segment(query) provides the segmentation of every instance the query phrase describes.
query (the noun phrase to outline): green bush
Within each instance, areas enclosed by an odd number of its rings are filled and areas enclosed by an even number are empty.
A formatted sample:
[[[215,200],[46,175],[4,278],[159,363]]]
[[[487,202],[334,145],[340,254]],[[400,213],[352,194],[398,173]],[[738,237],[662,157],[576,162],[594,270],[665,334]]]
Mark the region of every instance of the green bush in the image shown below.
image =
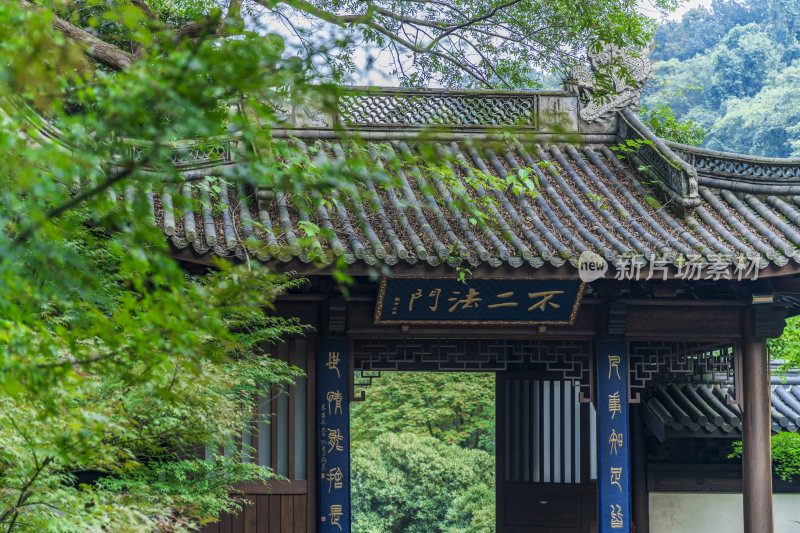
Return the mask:
[[[771,444],[773,469],[780,479],[787,481],[792,481],[800,475],[800,435],[792,432],[781,432],[772,436]],[[736,457],[741,457],[742,453],[742,441],[736,441],[733,446],[733,451],[730,455],[731,458]]]
[[[692,146],[699,146],[703,144],[707,131],[697,122],[690,120],[679,120],[672,109],[666,104],[657,104],[651,107],[643,105],[639,115],[641,119],[651,130],[658,137],[675,142]]]
[[[787,319],[785,328],[781,337],[774,339],[769,339],[768,344],[771,358],[782,361],[780,372],[784,373],[796,368],[800,368],[800,316]]]
[[[463,448],[446,444],[436,438],[408,433],[385,433],[373,441],[364,443],[352,450],[351,465],[353,519],[353,531],[357,533],[421,533],[448,532],[493,533],[495,525],[494,457],[483,450]]]
[[[432,436],[448,444],[455,444],[467,448],[478,448],[494,454],[495,375],[491,373],[427,372],[385,372],[366,389],[366,401],[353,404],[351,411],[351,436],[354,448],[362,443],[374,441],[380,434],[407,432],[422,436]]]

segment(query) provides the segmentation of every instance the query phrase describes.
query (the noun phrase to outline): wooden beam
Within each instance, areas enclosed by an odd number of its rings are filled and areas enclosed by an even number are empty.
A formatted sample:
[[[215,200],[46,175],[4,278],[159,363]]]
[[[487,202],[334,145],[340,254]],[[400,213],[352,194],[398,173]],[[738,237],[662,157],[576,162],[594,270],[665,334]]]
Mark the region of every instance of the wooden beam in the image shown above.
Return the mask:
[[[742,333],[741,315],[744,304],[740,301],[725,301],[719,302],[680,300],[626,300],[627,316],[625,327],[626,337],[633,339],[724,340],[739,339]],[[549,326],[545,332],[537,334],[532,332],[530,326],[451,326],[421,325],[407,326],[374,324],[375,303],[370,300],[347,303],[347,332],[349,336],[362,338],[419,337],[521,338],[560,338],[591,337],[605,329],[597,320],[604,314],[603,303],[587,301],[583,303],[573,326]]]
[[[745,312],[741,360],[742,368],[743,452],[743,503],[744,533],[773,533],[772,479],[770,413],[769,362],[766,344],[766,339],[754,336],[754,310],[752,307]]]
[[[649,492],[685,492],[742,494],[742,468],[740,464],[703,464],[663,463],[649,463],[647,469],[647,483]],[[790,481],[784,481],[773,474],[773,493],[798,494],[797,484]]]
[[[645,426],[650,430],[657,440],[661,443],[665,443],[667,433],[665,424],[655,415],[649,406],[647,406],[643,403],[641,403],[642,408],[639,412],[643,423],[642,432]]]

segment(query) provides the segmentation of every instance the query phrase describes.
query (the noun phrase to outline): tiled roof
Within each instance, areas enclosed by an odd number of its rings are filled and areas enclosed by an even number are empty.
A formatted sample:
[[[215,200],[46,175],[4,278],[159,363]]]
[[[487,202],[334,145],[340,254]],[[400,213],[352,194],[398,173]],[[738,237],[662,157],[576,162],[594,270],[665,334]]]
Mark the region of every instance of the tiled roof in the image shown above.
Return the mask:
[[[672,383],[656,385],[652,388],[644,402],[645,422],[654,434],[662,440],[667,437],[718,436],[741,438],[742,413],[738,405],[727,403],[727,390],[725,386],[701,384],[681,384]],[[796,376],[790,377],[785,384],[778,376],[773,376],[771,387],[771,427],[773,432],[800,432],[800,380]]]
[[[356,121],[346,124],[352,136],[358,129],[375,166],[397,178],[397,187],[380,187],[367,180],[356,194],[334,193],[327,207],[305,205],[283,190],[254,189],[247,186],[223,187],[214,206],[200,200],[198,209],[173,210],[173,199],[183,196],[197,199],[206,193],[194,186],[211,178],[203,177],[180,186],[168,185],[149,196],[154,219],[174,247],[201,256],[209,254],[283,262],[311,262],[319,250],[332,252],[349,264],[386,265],[410,264],[451,265],[531,267],[576,265],[581,252],[593,251],[618,267],[631,256],[642,263],[659,260],[681,265],[686,258],[709,262],[754,256],[761,268],[800,263],[800,161],[756,160],[662,143],[628,109],[618,114],[608,130],[593,129],[577,119],[578,99],[564,95],[525,93],[478,94],[428,91],[415,101],[412,93],[394,93],[348,100],[349,110],[337,119]],[[538,179],[538,194],[529,195],[478,187],[470,197],[463,197],[441,176],[410,160],[424,149],[456,158],[446,164],[462,184],[478,171],[501,178],[522,168]],[[315,160],[339,161],[346,170],[350,143],[333,130],[336,124],[315,117],[310,125],[299,122],[295,113],[291,127],[272,134],[289,136],[299,152],[313,152]],[[330,232],[305,247],[299,244],[305,221]],[[496,224],[475,224],[462,206],[479,203]],[[454,122],[452,129],[421,137],[419,131],[442,120]],[[612,150],[617,143],[646,139],[635,155]],[[217,170],[236,166],[225,148],[215,152]],[[437,99],[445,113],[438,116],[413,106]],[[519,135],[496,136],[488,128],[513,123]],[[554,102],[560,118],[544,123],[545,109]],[[382,165],[386,154],[406,159],[402,166]],[[547,133],[556,126],[573,135]]]
[[[739,405],[727,404],[726,391],[718,385],[671,384],[658,384],[651,389],[649,397],[644,401],[645,421],[652,432],[663,440],[667,431],[689,436],[693,434],[705,435],[718,434],[734,436],[741,435],[742,414]]]

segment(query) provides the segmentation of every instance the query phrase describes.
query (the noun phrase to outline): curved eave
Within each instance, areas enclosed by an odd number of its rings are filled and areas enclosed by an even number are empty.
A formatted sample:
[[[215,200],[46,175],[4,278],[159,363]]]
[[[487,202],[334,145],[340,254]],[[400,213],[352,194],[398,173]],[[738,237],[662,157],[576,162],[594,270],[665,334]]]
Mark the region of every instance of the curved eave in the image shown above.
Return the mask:
[[[579,269],[569,263],[557,268],[548,264],[538,268],[530,266],[515,267],[505,264],[495,267],[487,263],[469,269],[472,278],[513,279],[580,279]],[[386,275],[400,277],[449,277],[458,275],[457,270],[445,263],[434,266],[424,263],[387,265],[383,263],[372,265],[362,262],[354,262],[345,269],[349,275],[371,277],[376,275]],[[205,267],[215,267],[215,260],[221,259],[239,264],[247,259],[229,253],[221,256],[211,253],[198,253],[190,246],[178,247],[169,241],[170,256],[183,262]],[[330,276],[336,268],[333,264],[314,262],[305,262],[296,257],[286,261],[265,261],[261,263],[286,272],[293,272],[301,276]],[[758,279],[785,280],[793,281],[800,277],[800,266],[790,265],[779,267],[771,265],[759,271]],[[602,279],[614,279],[617,271],[612,267]],[[800,295],[800,285],[791,287],[790,294]],[[668,274],[667,280],[680,279],[674,271]],[[800,299],[796,307],[800,313]],[[783,292],[779,287],[776,292]]]

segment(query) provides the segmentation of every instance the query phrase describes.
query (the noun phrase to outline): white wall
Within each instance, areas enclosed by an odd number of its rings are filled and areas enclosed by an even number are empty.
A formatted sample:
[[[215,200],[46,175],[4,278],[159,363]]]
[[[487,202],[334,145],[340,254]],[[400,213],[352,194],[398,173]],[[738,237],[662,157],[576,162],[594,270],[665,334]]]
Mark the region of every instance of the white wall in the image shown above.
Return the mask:
[[[650,522],[650,533],[674,533],[678,532],[697,533],[743,533],[742,518],[742,494],[651,492],[649,496]],[[774,526],[775,533],[800,533],[800,494],[773,494]]]

